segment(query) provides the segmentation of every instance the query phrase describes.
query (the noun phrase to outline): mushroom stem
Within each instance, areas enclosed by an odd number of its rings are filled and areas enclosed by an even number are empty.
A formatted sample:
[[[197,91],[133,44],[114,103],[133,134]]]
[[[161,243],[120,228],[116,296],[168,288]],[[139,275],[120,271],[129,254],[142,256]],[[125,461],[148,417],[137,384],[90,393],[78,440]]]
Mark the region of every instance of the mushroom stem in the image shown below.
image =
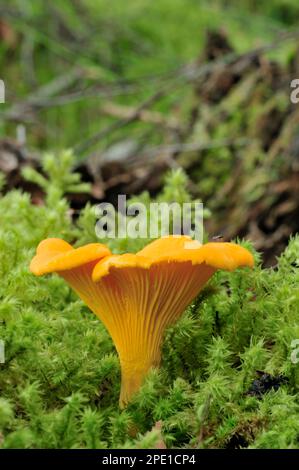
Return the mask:
[[[152,367],[158,367],[161,361],[160,344],[153,350],[144,352],[143,354],[141,350],[136,350],[135,355],[131,355],[130,359],[123,359],[120,356],[121,374],[121,388],[119,402],[120,408],[124,409],[131,400],[132,396],[139,390],[147,374]]]

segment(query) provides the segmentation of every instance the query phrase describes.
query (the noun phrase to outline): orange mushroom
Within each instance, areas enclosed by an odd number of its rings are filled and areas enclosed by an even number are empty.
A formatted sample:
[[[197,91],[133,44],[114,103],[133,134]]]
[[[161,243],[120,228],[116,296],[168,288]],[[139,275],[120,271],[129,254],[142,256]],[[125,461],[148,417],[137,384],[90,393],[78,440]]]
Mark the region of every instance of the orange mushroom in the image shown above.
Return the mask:
[[[202,245],[186,236],[169,236],[154,241],[136,254],[112,255],[105,246],[98,244],[90,245],[74,250],[62,240],[52,239],[46,240],[39,245],[36,256],[31,263],[31,271],[38,275],[54,271],[61,274],[98,317],[103,321],[113,340],[120,359],[122,378],[120,398],[120,406],[124,407],[141,385],[147,373],[152,366],[158,366],[161,358],[161,346],[165,329],[175,322],[217,269],[232,270],[244,266],[252,267],[254,262],[251,254],[243,247],[230,243],[209,243]]]
[[[95,311],[98,305],[95,305],[96,297],[94,293],[96,287],[92,281],[91,277],[93,269],[99,260],[111,254],[110,250],[105,245],[96,243],[86,245],[82,247],[75,249],[69,244],[62,239],[54,238],[50,238],[42,241],[38,246],[36,252],[36,256],[31,260],[30,269],[32,273],[38,276],[50,273],[55,272],[62,276],[75,291],[84,302],[88,305],[91,310]]]

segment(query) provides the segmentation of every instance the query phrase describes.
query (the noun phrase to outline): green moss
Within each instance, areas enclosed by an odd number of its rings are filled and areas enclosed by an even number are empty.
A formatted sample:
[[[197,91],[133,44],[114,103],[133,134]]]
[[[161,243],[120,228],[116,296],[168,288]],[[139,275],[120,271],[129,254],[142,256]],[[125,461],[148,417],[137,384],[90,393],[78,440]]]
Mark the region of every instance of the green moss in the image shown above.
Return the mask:
[[[255,253],[257,264],[253,270],[245,269],[233,273],[219,272],[176,324],[167,331],[163,349],[161,369],[152,371],[143,387],[124,412],[117,407],[120,382],[119,362],[112,342],[104,327],[58,276],[35,278],[27,268],[39,241],[48,236],[58,236],[80,244],[95,240],[94,229],[95,217],[89,205],[76,223],[71,221],[63,188],[70,189],[65,182],[81,184],[70,175],[71,164],[63,166],[58,178],[50,172],[55,159],[48,157],[41,183],[46,194],[45,206],[33,206],[28,195],[13,191],[0,198],[0,298],[0,339],[5,342],[5,363],[0,365],[0,447],[69,448],[154,447],[162,438],[168,447],[237,447],[241,446],[278,448],[282,447],[297,448],[299,438],[299,419],[298,396],[299,365],[291,362],[292,341],[299,338],[298,237],[293,237],[274,269],[262,269]],[[174,173],[168,177],[166,185],[158,200],[190,201],[186,188],[186,179],[183,173]],[[261,396],[251,396],[246,392],[257,377],[257,369],[275,376],[283,375],[286,379],[277,390],[273,389]],[[114,252],[134,249],[131,240],[110,242]],[[37,180],[37,175],[27,172],[27,177]],[[156,425],[159,420],[162,427],[161,432]],[[141,200],[150,201],[144,193]]]

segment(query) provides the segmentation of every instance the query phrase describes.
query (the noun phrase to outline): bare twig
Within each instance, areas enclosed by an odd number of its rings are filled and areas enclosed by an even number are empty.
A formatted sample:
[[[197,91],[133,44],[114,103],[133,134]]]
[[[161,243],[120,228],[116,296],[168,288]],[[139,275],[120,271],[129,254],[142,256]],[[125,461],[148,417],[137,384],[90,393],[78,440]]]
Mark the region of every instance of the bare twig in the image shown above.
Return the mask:
[[[101,139],[113,132],[133,122],[138,119],[141,113],[148,107],[158,100],[166,93],[166,89],[163,88],[155,93],[138,106],[135,110],[135,112],[128,117],[125,117],[117,121],[106,127],[84,141],[78,144],[74,148],[75,152],[79,154],[85,152],[86,150],[94,145]]]
[[[232,139],[225,139],[208,142],[204,143],[200,142],[186,143],[181,143],[170,145],[164,145],[153,147],[146,149],[141,155],[141,157],[150,159],[156,156],[160,155],[180,153],[185,152],[189,152],[200,151],[231,146],[236,147],[241,147],[246,146],[252,143],[252,139],[244,138],[239,138],[234,140]]]
[[[10,120],[23,120],[26,116],[29,113],[33,110],[42,106],[45,99],[47,100],[51,97],[65,90],[75,83],[78,79],[83,77],[84,71],[80,68],[74,67],[71,71],[56,78],[45,85],[41,86],[38,90],[31,94],[23,101],[12,106],[8,111],[4,112],[1,116]]]
[[[162,126],[166,128],[173,129],[175,130],[180,128],[180,124],[176,119],[172,118],[168,118],[159,112],[151,111],[145,109],[138,112],[137,118],[144,122]],[[130,118],[136,115],[136,109],[132,107],[122,106],[112,102],[105,102],[101,107],[101,111],[105,114],[116,117],[123,118]]]

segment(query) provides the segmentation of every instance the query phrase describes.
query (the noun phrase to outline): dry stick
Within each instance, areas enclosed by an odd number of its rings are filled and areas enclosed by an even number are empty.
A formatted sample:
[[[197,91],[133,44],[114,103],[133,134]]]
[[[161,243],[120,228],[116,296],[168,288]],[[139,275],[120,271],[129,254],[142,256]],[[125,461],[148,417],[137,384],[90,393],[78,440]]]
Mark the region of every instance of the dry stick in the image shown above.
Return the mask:
[[[125,160],[127,168],[138,168],[141,164],[145,167],[152,164],[155,157],[160,157],[161,161],[166,163],[170,168],[179,168],[180,166],[173,158],[174,154],[184,152],[186,153],[191,152],[208,150],[232,146],[238,148],[246,146],[253,142],[253,139],[243,138],[233,140],[231,139],[224,139],[206,143],[198,142],[156,146],[145,148],[141,152],[131,156]],[[102,158],[99,162],[101,167],[105,165],[105,158]]]
[[[146,149],[141,153],[141,157],[146,158],[151,158],[157,156],[157,155],[182,152],[191,152],[196,151],[207,150],[225,146],[226,147],[231,146],[240,147],[245,146],[253,142],[253,139],[243,138],[233,140],[229,139],[218,140],[211,142],[204,143],[200,142],[186,143],[181,143],[170,145],[163,145]]]
[[[180,166],[178,162],[174,158],[175,154],[182,153],[196,152],[220,148],[229,147],[240,148],[249,145],[254,140],[245,138],[233,139],[224,139],[211,142],[202,143],[202,142],[185,143],[169,145],[163,145],[146,149],[139,155],[135,159],[131,159],[127,162],[128,166],[135,167],[136,165],[140,166],[140,159],[142,159],[142,165],[146,166],[152,164],[154,157],[159,157],[161,161],[166,163],[171,168],[179,168]]]
[[[72,92],[66,95],[54,96],[48,94],[44,96],[40,94],[41,88],[37,90],[34,94],[32,94],[25,100],[12,106],[9,110],[1,114],[0,118],[13,121],[28,121],[27,112],[38,111],[42,109],[62,106],[83,100],[87,98],[104,97],[104,98],[121,95],[136,93],[137,87],[133,85],[129,86],[109,87],[103,87],[100,91],[93,87],[83,90]],[[69,81],[65,81],[60,91],[63,91],[72,85],[73,81],[69,73],[58,78],[59,80],[66,76],[71,79]],[[78,76],[74,77],[74,81],[81,78],[84,74],[84,72],[78,72]]]
[[[141,112],[156,101],[160,99],[166,92],[168,90],[164,89],[159,90],[135,109],[134,113],[128,117],[123,118],[110,125],[106,127],[83,142],[75,145],[74,149],[75,153],[80,153],[84,152],[93,145],[97,143],[97,141],[114,131],[119,129],[131,123],[139,118]]]
[[[45,85],[41,86],[37,91],[31,94],[23,101],[14,105],[7,111],[2,114],[1,117],[12,120],[21,120],[27,112],[33,109],[42,107],[43,101],[60,92],[66,89],[74,83],[84,75],[84,71],[80,68],[75,67],[67,73],[60,75],[62,76],[57,77]]]
[[[204,142],[181,143],[170,145],[165,145],[149,147],[144,149],[139,153],[128,158],[126,161],[128,167],[133,167],[137,164],[139,165],[141,159],[143,165],[150,164],[153,158],[158,157],[156,156],[170,158],[176,153],[180,153],[182,152],[187,153],[191,152],[208,150],[232,146],[235,148],[240,148],[248,145],[252,143],[254,139],[243,138],[233,139],[221,139],[210,142],[202,143]],[[105,163],[105,159],[102,160],[102,165],[106,164]],[[170,162],[177,166],[175,162]]]
[[[99,90],[99,84],[82,90],[74,91],[68,94],[59,96],[51,97],[51,99],[45,99],[39,103],[39,107],[47,108],[52,107],[57,107],[84,100],[84,99],[89,98],[99,98],[103,97],[105,98],[114,96],[134,94],[141,89],[134,85],[119,85],[118,87],[112,86],[101,86]]]
[[[146,110],[146,109],[139,112],[139,119],[144,122],[162,126],[173,130],[180,129],[180,125],[177,119],[171,118],[166,118],[163,114],[153,111]],[[105,102],[101,107],[101,111],[105,114],[115,117],[122,118],[129,118],[135,115],[136,109],[132,107],[120,105],[112,102]]]

